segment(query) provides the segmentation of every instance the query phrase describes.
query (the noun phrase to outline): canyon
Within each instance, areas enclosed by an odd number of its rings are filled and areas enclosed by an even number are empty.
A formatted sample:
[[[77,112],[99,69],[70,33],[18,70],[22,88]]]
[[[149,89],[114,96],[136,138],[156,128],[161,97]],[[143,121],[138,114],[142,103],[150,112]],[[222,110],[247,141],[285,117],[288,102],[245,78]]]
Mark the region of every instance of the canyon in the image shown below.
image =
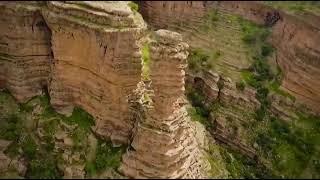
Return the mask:
[[[232,1],[140,1],[135,3],[127,1],[98,2],[78,1],[23,2],[5,1],[0,3],[0,89],[4,89],[0,94],[0,157],[2,161],[0,171],[6,177],[49,178],[231,178],[305,177],[318,179],[319,143],[315,140],[319,137],[320,95],[320,32],[316,22],[320,19],[317,14],[296,15],[260,2]],[[48,155],[48,161],[42,166],[44,154]],[[275,159],[270,152],[281,159]],[[282,152],[290,154],[285,156]]]

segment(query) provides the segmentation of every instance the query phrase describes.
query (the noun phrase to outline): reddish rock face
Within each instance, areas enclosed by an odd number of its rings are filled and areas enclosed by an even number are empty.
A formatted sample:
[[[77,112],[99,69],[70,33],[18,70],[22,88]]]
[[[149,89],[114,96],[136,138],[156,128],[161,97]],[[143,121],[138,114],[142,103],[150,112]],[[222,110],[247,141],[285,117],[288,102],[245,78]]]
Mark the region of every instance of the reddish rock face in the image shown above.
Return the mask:
[[[187,114],[186,109],[184,95],[184,70],[186,66],[186,62],[188,45],[182,41],[182,36],[175,32],[163,30],[157,30],[154,40],[150,45],[150,52],[151,60],[150,71],[151,87],[154,93],[151,98],[150,106],[142,106],[137,123],[137,130],[134,135],[131,145],[134,150],[129,150],[123,157],[123,162],[119,169],[127,176],[137,178],[201,178],[203,174],[201,166],[203,164],[193,130],[190,125],[190,120]]]
[[[145,26],[141,18],[141,24],[135,23],[134,20],[140,17],[134,15],[127,5],[122,3],[122,11],[116,11],[115,9],[107,10],[112,3],[91,4],[50,2],[48,5],[48,10],[44,10],[44,16],[48,25],[52,31],[52,49],[54,54],[54,58],[52,66],[52,77],[49,87],[51,103],[56,110],[61,113],[67,114],[71,114],[74,106],[79,106],[94,116],[96,120],[96,132],[103,137],[110,137],[113,142],[127,143],[128,137],[132,128],[133,123],[130,117],[128,98],[140,80],[141,68],[141,60],[139,39]],[[95,13],[90,13],[97,6],[106,6]],[[84,9],[82,5],[88,5]]]
[[[281,67],[284,77],[282,85],[288,92],[296,97],[297,101],[305,105],[317,113],[320,113],[320,48],[319,44],[320,40],[320,33],[319,28],[315,25],[310,25],[310,21],[303,21],[292,16],[276,10],[260,3],[255,2],[237,1],[208,2],[202,1],[171,2],[159,1],[155,2],[149,1],[140,2],[141,12],[146,21],[151,25],[158,28],[168,27],[170,23],[178,23],[184,21],[197,22],[201,21],[201,17],[209,10],[214,7],[219,10],[239,15],[245,18],[253,21],[257,23],[272,26],[272,34],[270,40],[272,44],[276,47],[277,64]],[[180,23],[180,29],[185,29],[182,23]],[[319,17],[312,18],[319,20]]]
[[[28,100],[32,97],[41,94],[44,87],[48,87],[51,103],[58,112],[65,114],[71,114],[75,106],[79,106],[94,116],[96,121],[95,131],[103,137],[110,138],[115,143],[127,143],[133,123],[130,114],[128,99],[140,80],[141,64],[140,40],[146,27],[145,23],[139,14],[133,12],[125,2],[104,2],[100,3],[74,2],[65,3],[57,2],[38,3],[0,2],[0,23],[2,24],[0,28],[0,88],[7,88],[19,102]]]
[[[7,88],[20,103],[30,99],[32,97],[41,94],[42,89],[47,83],[50,71],[50,66],[49,66],[51,58],[50,39],[51,34],[49,29],[46,25],[40,13],[40,8],[38,3],[29,3],[21,4],[13,2],[10,3],[2,2],[0,4],[0,88]]]

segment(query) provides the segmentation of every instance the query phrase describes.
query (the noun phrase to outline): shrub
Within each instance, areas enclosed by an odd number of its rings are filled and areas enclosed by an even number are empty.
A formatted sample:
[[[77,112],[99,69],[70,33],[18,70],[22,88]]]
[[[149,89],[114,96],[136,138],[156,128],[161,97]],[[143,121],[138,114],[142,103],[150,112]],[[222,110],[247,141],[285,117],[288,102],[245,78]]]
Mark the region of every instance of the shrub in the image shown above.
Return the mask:
[[[65,117],[64,119],[70,123],[74,123],[79,125],[79,127],[87,131],[89,131],[92,125],[93,127],[95,123],[93,118],[92,115],[91,115],[82,109],[78,107],[75,107],[71,116],[69,117]]]
[[[273,51],[273,47],[269,44],[264,44],[263,46],[262,44],[261,51],[261,55],[265,57],[269,56]]]
[[[22,126],[20,118],[15,114],[10,114],[9,116],[4,118],[4,120],[3,124],[0,128],[0,137],[7,140],[13,141],[17,140],[20,136],[20,134],[22,130]]]
[[[131,1],[128,3],[128,5],[131,9],[133,12],[138,12],[139,8],[138,4],[135,3]]]
[[[265,106],[260,106],[260,107],[257,111],[256,109],[256,114],[255,119],[259,121],[263,121],[266,115],[266,110]]]
[[[196,108],[192,107],[190,108],[188,108],[188,113],[191,118],[191,120],[200,122],[200,123],[204,124],[206,123],[206,119],[200,114],[198,113]]]
[[[44,159],[44,157],[39,157],[36,159],[32,160],[29,164],[26,174],[26,177],[32,179],[54,179],[61,178],[61,176],[56,165],[56,162],[54,158],[47,155]]]
[[[244,34],[242,38],[243,41],[247,44],[252,44],[256,42],[256,38],[255,34],[251,34],[249,32],[248,34]]]
[[[96,174],[96,170],[97,172],[95,164],[92,162],[87,162],[85,166],[86,177],[91,177]]]
[[[259,133],[257,137],[257,140],[256,141],[259,146],[260,146],[263,151],[263,152],[267,154],[268,152],[272,150],[273,143],[274,143],[272,139],[269,135],[263,133]]]
[[[236,82],[236,88],[241,91],[243,91],[245,88],[245,84],[242,80],[241,82]]]
[[[22,144],[22,149],[24,154],[29,160],[35,158],[37,151],[37,145],[35,141],[34,141],[30,135],[26,136]]]
[[[121,161],[121,157],[124,152],[125,152],[125,148],[123,147],[113,147],[111,142],[105,142],[99,141],[96,153],[95,166],[97,171],[100,172],[105,169],[108,168],[112,168],[117,169],[119,166]]]

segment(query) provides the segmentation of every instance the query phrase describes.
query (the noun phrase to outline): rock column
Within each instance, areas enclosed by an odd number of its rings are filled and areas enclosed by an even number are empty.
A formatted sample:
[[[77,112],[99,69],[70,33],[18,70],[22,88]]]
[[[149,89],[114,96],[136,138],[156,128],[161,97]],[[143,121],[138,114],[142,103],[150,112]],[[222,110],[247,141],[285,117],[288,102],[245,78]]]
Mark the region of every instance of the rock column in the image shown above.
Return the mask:
[[[184,82],[186,62],[188,45],[182,41],[182,36],[174,32],[163,30],[158,30],[155,34],[155,41],[151,42],[150,47],[151,64],[150,67],[150,77],[152,82],[151,86],[154,92],[151,98],[151,104],[142,106],[137,124],[130,150],[123,156],[123,162],[120,169],[125,175],[134,178],[202,178],[200,170],[200,160],[198,147],[194,137],[194,133],[190,127],[185,105],[184,90]]]

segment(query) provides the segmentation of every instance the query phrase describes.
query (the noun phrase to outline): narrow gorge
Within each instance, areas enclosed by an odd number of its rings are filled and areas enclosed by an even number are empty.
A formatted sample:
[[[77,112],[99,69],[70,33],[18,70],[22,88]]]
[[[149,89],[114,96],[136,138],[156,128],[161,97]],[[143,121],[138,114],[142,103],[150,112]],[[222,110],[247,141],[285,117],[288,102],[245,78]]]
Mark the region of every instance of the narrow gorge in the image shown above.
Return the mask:
[[[320,45],[320,4],[315,1],[305,2],[237,1],[62,1],[2,1],[0,5],[0,164],[1,178],[165,178],[173,179],[232,178],[320,178]]]

